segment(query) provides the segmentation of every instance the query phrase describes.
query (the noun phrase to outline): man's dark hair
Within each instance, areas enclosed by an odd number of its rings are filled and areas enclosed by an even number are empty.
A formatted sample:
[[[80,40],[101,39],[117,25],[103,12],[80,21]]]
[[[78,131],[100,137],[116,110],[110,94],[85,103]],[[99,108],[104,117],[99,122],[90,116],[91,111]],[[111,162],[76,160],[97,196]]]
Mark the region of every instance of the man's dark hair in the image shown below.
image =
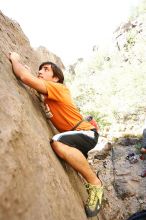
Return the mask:
[[[58,77],[59,80],[58,83],[62,83],[63,85],[64,80],[64,76],[62,70],[55,64],[53,62],[47,61],[48,62],[44,62],[39,66],[39,70],[41,70],[42,69],[44,65],[51,65],[52,71],[53,71],[53,75],[54,77]]]

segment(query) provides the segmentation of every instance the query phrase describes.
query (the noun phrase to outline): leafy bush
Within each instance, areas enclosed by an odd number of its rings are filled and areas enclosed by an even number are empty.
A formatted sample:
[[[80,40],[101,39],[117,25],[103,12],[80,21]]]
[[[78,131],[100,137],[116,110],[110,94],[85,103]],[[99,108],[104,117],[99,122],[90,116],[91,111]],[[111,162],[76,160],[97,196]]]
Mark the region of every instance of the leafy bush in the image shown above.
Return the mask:
[[[146,42],[145,38],[146,34],[145,28],[146,24],[146,15],[145,11],[146,5],[146,0],[142,4],[143,10],[140,11],[141,6],[137,9],[138,13],[137,12],[138,17],[132,17],[130,28],[126,31],[120,32],[122,35],[126,45],[117,50],[116,43],[113,50],[109,52],[108,48],[103,50],[99,48],[98,50],[94,51],[90,59],[78,61],[74,66],[72,74],[69,73],[67,83],[71,90],[74,99],[77,105],[84,114],[92,114],[101,125],[104,126],[108,124],[121,123],[136,123],[141,124],[145,114],[146,106],[145,102],[146,98],[146,46],[145,48]]]

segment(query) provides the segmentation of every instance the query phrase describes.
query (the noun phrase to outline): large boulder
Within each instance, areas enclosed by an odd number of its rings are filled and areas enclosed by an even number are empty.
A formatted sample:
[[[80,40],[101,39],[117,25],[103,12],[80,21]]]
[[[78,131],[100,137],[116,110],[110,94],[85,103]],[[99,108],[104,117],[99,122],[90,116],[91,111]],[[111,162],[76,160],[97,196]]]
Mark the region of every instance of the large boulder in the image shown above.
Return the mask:
[[[41,108],[37,93],[20,82],[13,74],[11,64],[8,58],[9,51],[17,51],[23,58],[23,62],[31,68],[33,74],[36,73],[40,62],[38,57],[34,50],[31,48],[28,40],[25,36],[19,25],[5,16],[0,11],[0,97],[0,118],[1,122],[0,133],[0,220],[37,220],[78,220],[87,220],[83,203],[86,200],[87,196],[81,180],[75,171],[57,157],[50,146],[49,141],[53,134],[53,132],[46,120],[45,114]]]
[[[104,205],[102,211],[102,215],[103,219],[110,220],[127,220],[129,216],[139,211],[146,209],[146,178],[141,177],[143,170],[146,169],[146,160],[141,160],[141,158],[138,146],[140,146],[140,142],[133,145],[132,138],[130,142],[130,140],[120,142],[120,138],[118,143],[113,143],[113,147],[107,151],[107,147],[102,148],[102,141],[100,144],[100,136],[98,145],[90,152],[88,158],[89,162],[99,174],[104,184]],[[135,156],[128,159],[128,154],[134,154]]]
[[[36,50],[37,56],[38,54],[39,59],[41,62],[50,61],[57,64],[61,69],[65,69],[65,67],[63,63],[60,58],[61,57],[59,57],[53,53],[49,51],[48,50],[48,49],[43,46],[39,46]]]

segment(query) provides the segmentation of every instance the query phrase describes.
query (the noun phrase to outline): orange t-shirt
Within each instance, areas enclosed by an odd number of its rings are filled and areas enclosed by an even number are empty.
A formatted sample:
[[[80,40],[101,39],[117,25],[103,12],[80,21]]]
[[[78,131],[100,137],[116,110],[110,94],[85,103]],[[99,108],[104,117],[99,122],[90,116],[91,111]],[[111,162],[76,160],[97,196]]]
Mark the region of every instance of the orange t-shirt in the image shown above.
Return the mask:
[[[66,86],[62,84],[53,82],[51,81],[45,81],[46,89],[47,87],[48,94],[47,98],[45,100],[45,104],[47,104],[48,105],[53,116],[50,119],[53,124],[58,130],[58,131],[62,132],[71,130],[77,123],[83,119],[82,115],[80,113],[74,103],[71,97],[70,92]],[[95,128],[89,123],[90,122],[84,121],[75,129],[78,130],[89,130]]]

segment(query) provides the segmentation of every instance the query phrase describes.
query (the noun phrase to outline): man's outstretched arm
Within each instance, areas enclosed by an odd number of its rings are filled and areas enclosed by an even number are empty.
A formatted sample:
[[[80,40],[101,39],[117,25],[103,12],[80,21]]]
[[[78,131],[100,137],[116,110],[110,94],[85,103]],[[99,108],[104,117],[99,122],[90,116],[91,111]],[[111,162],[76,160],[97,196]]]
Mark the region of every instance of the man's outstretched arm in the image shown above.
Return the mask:
[[[34,89],[43,94],[47,94],[47,90],[45,84],[42,79],[40,79],[32,75],[28,70],[28,69],[25,68],[20,62],[20,57],[17,53],[13,52],[12,51],[9,55],[9,58],[12,64],[13,70],[16,76],[25,84],[29,86]]]

